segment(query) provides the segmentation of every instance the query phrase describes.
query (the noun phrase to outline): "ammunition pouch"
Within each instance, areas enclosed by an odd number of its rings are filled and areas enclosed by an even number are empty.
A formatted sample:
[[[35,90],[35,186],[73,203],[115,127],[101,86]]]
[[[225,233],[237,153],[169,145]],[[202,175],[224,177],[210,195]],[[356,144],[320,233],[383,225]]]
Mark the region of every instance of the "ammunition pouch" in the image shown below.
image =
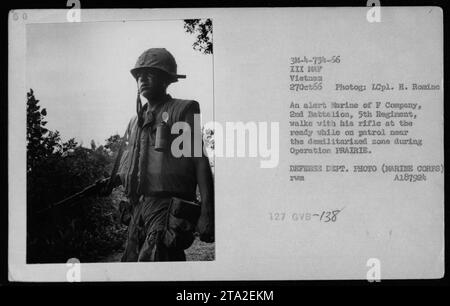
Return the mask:
[[[171,248],[186,249],[190,247],[194,240],[194,232],[198,219],[200,215],[201,207],[199,203],[184,200],[176,197],[172,197],[170,203],[167,215],[166,224],[166,232],[165,230],[163,241],[166,247]]]

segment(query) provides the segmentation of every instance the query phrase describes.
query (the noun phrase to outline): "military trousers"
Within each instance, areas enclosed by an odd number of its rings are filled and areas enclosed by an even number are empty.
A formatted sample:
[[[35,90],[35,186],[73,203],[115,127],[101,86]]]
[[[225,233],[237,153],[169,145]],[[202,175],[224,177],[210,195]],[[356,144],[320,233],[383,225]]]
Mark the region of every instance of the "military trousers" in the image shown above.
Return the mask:
[[[166,222],[169,208],[171,201],[171,197],[142,196],[137,203],[133,206],[132,214],[128,229],[128,233],[125,251],[122,256],[121,262],[154,261],[186,261],[186,257],[183,248],[167,247],[164,242],[164,237],[166,230]]]

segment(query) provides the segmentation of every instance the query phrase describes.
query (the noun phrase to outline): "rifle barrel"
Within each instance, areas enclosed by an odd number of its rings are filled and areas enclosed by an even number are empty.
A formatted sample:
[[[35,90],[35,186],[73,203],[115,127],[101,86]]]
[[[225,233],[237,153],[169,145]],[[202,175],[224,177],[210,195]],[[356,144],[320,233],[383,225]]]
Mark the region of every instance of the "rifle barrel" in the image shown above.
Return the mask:
[[[46,211],[51,209],[57,206],[69,204],[78,200],[86,196],[93,194],[98,187],[97,184],[93,184],[74,194],[58,202],[53,204],[48,207],[41,210],[37,212],[39,214]]]

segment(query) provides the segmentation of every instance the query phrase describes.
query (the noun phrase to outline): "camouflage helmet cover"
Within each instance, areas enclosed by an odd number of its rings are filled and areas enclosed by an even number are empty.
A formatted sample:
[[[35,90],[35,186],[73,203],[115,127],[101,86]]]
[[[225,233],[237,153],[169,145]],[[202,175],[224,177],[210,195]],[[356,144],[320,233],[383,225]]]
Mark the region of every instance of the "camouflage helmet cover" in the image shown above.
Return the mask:
[[[137,79],[137,72],[144,68],[152,68],[161,70],[165,72],[169,75],[172,82],[177,82],[179,78],[186,78],[186,75],[177,75],[177,65],[175,59],[171,53],[164,48],[151,48],[142,53],[139,57],[136,63],[134,68],[130,71],[133,77]]]

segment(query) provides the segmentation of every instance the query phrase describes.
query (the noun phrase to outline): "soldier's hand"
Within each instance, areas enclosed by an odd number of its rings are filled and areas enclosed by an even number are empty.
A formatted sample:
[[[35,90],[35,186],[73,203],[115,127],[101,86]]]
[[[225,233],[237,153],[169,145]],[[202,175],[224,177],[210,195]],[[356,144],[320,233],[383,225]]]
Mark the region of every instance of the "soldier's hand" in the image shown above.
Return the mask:
[[[214,218],[212,214],[202,213],[199,218],[197,225],[198,230],[200,235],[200,240],[206,242],[211,243],[215,241],[214,222]]]
[[[98,194],[99,196],[103,196],[105,197],[110,195],[111,194],[111,190],[108,190],[109,184],[109,178],[105,178],[107,179],[102,179],[97,181],[96,184],[98,187]]]

